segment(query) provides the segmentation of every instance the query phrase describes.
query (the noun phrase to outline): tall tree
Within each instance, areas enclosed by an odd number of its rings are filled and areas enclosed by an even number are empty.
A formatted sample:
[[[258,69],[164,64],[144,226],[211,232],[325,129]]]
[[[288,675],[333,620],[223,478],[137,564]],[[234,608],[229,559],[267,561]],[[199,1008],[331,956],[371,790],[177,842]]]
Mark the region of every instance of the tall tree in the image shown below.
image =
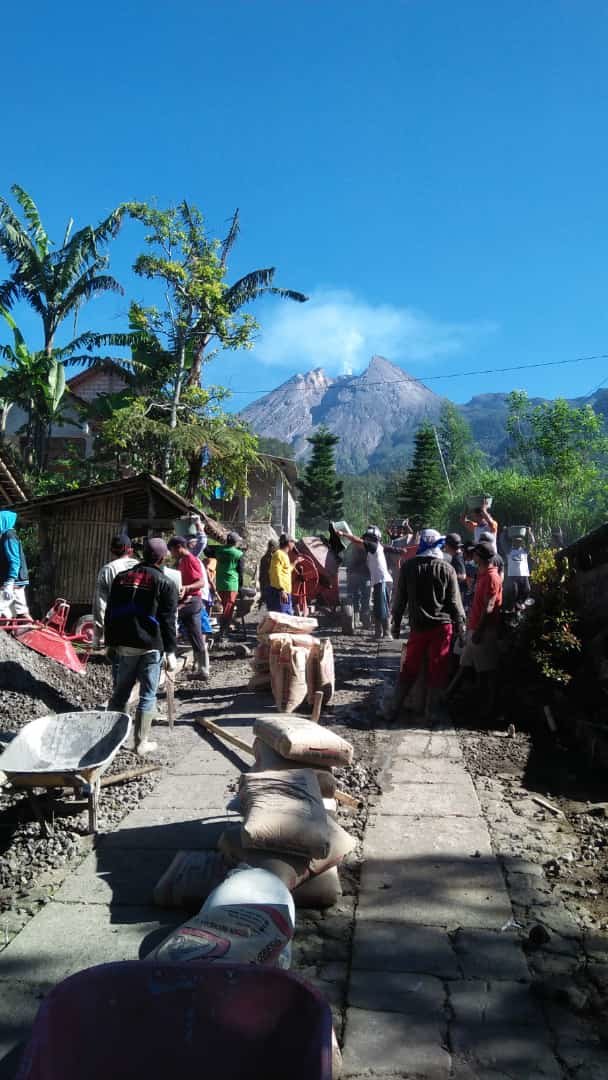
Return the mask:
[[[452,402],[446,401],[441,409],[438,427],[438,439],[441,450],[446,471],[452,484],[459,482],[479,466],[482,457],[481,453],[475,446],[470,426],[458,409]]]
[[[343,484],[336,476],[335,447],[339,441],[339,437],[333,434],[325,427],[321,426],[316,433],[307,439],[312,448],[310,460],[306,466],[303,479],[297,483],[300,491],[299,519],[304,527],[315,529],[326,528],[329,521],[340,519],[343,511]]]
[[[224,309],[232,316],[236,316],[242,309],[265,295],[271,295],[301,303],[307,301],[308,297],[300,292],[275,286],[274,281],[276,271],[274,267],[252,270],[229,286],[223,280],[227,270],[227,260],[240,232],[240,218],[238,207],[233,216],[227,235],[218,247],[219,263],[222,273],[223,293],[222,300]],[[213,308],[203,308],[199,313],[196,327],[197,335],[191,364],[187,378],[188,387],[199,387],[206,349],[214,337],[218,337]]]
[[[418,529],[436,525],[447,495],[447,487],[440,461],[435,432],[431,424],[423,424],[416,432],[412,462],[402,482],[398,495],[400,512],[409,519],[413,526]]]
[[[4,434],[8,413],[13,406],[19,406],[26,413],[24,457],[26,464],[39,474],[46,467],[46,451],[51,424],[57,419],[65,389],[65,373],[63,363],[53,354],[49,355],[44,351],[33,352],[28,349],[23,335],[10,313],[0,307],[0,314],[12,332],[13,345],[0,345],[0,437]]]
[[[93,349],[104,343],[106,335],[87,332],[80,334],[60,350],[56,350],[56,335],[62,323],[71,315],[75,326],[80,308],[95,295],[110,291],[122,293],[122,287],[107,271],[110,259],[101,250],[118,233],[124,212],[123,206],[116,209],[95,227],[88,225],[72,234],[73,218],[68,221],[61,247],[55,248],[42,223],[38,209],[30,195],[17,185],[12,185],[11,191],[23,214],[23,222],[4,197],[0,197],[0,250],[11,267],[11,275],[0,287],[0,306],[9,311],[18,300],[26,301],[41,318],[43,332],[43,350],[49,358],[53,355],[58,359],[72,358],[82,349]]]

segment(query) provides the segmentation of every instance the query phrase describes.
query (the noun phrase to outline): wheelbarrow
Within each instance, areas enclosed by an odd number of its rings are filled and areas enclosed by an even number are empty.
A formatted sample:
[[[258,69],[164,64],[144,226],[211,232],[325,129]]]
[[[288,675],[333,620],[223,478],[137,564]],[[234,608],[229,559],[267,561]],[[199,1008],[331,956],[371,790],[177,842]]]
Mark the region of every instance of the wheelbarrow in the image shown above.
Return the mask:
[[[167,1080],[174,1077],[195,1077],[204,1080],[332,1080],[332,1019],[330,1007],[318,991],[288,972],[269,967],[223,963],[180,963],[160,965],[135,960],[92,967],[68,978],[53,989],[41,1005],[16,1080],[81,1080],[84,1074],[90,1080]]]
[[[130,733],[131,721],[127,713],[97,710],[46,715],[29,722],[14,737],[0,757],[0,766],[12,788],[26,789],[34,812],[44,831],[50,831],[36,801],[34,789],[70,787],[88,797],[89,833],[97,832],[101,777]]]
[[[42,621],[29,618],[0,619],[0,628],[13,634],[18,641],[40,654],[52,659],[78,674],[84,673],[92,641],[92,637],[87,626],[82,633],[78,626],[76,634],[68,634],[66,630],[70,609],[70,605],[63,598],[58,598]],[[83,646],[84,650],[81,658],[76,651],[75,646]]]

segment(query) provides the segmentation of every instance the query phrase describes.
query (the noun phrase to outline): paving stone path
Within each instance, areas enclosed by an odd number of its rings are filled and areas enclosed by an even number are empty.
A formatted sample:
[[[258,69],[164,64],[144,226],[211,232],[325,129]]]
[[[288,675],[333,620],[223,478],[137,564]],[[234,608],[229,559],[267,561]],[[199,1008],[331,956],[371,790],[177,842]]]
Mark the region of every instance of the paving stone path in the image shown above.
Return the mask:
[[[382,749],[381,793],[369,816],[364,844],[364,860],[356,919],[345,1030],[344,1070],[347,1077],[413,1077],[429,1080],[536,1080],[566,1076],[554,1052],[555,1039],[530,988],[530,975],[513,920],[510,900],[472,781],[464,765],[457,733],[448,722],[392,732],[377,740]],[[401,642],[383,645],[384,660],[400,651]]]
[[[364,842],[364,858],[346,993],[344,1073],[347,1077],[419,1078],[423,1080],[543,1080],[569,1076],[555,1055],[555,1038],[530,987],[529,970],[513,922],[511,903],[473,785],[463,762],[457,733],[448,725],[377,733],[382,793],[371,806]],[[69,974],[92,964],[144,955],[184,918],[177,912],[164,913],[150,905],[151,889],[177,849],[213,847],[229,816],[224,809],[245,762],[234,752],[219,753],[189,722],[179,724],[172,735],[160,728],[158,737],[179,739],[183,754],[151,793],[111,834],[100,837],[96,848],[66,880],[54,897],[0,955],[0,1080],[14,1076],[21,1039],[25,1039],[43,993]],[[213,703],[207,698],[182,710],[185,722],[201,707],[234,733],[250,739],[252,720],[268,702],[245,695],[218,694]],[[399,643],[387,643],[378,653],[378,674],[396,669]]]

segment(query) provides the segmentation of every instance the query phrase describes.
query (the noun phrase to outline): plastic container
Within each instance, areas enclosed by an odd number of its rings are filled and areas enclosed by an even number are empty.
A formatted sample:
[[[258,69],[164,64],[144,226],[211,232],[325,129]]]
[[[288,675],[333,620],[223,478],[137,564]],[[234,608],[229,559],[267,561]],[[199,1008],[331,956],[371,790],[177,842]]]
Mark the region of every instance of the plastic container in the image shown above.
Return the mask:
[[[515,538],[525,539],[527,535],[527,526],[508,526],[508,535],[509,539],[517,539]]]
[[[197,530],[195,522],[191,516],[181,517],[183,518],[174,519],[173,524],[174,532],[176,536],[191,537],[197,535]]]
[[[317,991],[295,976],[275,968],[226,964],[179,964],[161,965],[129,961],[98,966],[75,974],[54,988],[41,1005],[16,1080],[95,1080],[168,1080],[173,1077],[215,1080],[332,1080],[332,1020],[330,1007]]]
[[[485,500],[486,509],[492,508],[493,498],[490,494],[483,495],[469,496],[466,500],[467,510],[474,510],[483,506]]]

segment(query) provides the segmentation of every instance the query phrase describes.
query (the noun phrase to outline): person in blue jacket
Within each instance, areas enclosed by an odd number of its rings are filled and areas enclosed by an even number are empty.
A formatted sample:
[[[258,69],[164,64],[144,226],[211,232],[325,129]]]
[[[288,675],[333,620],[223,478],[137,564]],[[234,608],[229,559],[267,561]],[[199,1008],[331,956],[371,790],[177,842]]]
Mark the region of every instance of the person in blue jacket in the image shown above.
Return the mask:
[[[17,514],[11,510],[2,510],[0,514],[0,617],[9,618],[30,618],[26,595],[26,587],[29,583],[28,569],[23,547],[15,529]]]

